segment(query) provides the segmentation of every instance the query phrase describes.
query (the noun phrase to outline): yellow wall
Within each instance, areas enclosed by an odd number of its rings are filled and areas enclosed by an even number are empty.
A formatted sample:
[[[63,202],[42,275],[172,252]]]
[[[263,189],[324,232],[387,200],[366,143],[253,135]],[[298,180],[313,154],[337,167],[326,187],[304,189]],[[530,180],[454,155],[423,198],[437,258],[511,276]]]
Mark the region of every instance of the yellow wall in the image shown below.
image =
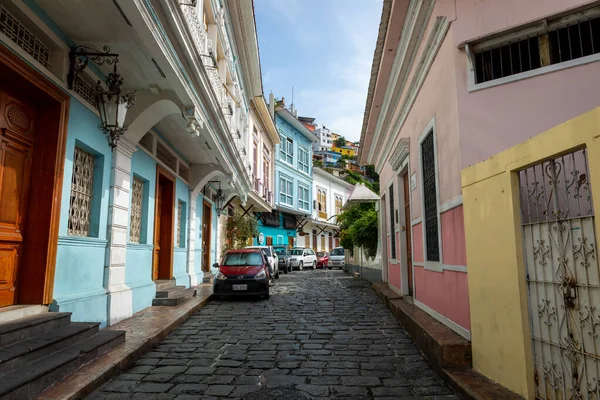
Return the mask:
[[[355,154],[355,153],[354,149],[349,149],[341,148],[334,146],[332,146],[332,151],[339,153],[343,155],[354,156]]]
[[[592,192],[596,189],[594,208],[600,211],[600,146],[598,142],[600,135],[600,107],[562,124],[462,171],[463,205],[466,233],[473,361],[474,368],[489,378],[529,399],[534,399],[533,359],[529,326],[528,302],[523,255],[519,192],[517,171],[546,159],[579,147],[587,147]],[[599,237],[597,224],[595,236]]]

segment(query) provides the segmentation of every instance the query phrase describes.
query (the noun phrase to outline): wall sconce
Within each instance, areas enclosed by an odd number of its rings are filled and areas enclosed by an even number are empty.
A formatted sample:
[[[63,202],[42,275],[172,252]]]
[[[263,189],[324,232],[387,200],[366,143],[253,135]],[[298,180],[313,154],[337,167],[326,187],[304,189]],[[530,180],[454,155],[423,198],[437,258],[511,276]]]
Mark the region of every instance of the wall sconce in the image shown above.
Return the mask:
[[[121,89],[123,82],[123,78],[117,73],[118,54],[114,53],[110,53],[110,49],[107,45],[103,47],[103,52],[84,46],[72,47],[70,54],[70,69],[67,79],[69,89],[72,89],[78,74],[82,72],[87,66],[90,60],[98,65],[108,64],[114,66],[113,70],[106,78],[106,88],[105,90],[99,80],[94,90],[98,109],[100,112],[101,122],[98,127],[106,137],[108,143],[112,150],[116,149],[117,143],[128,127],[124,124],[127,110],[132,106],[136,96],[134,92],[123,94]]]

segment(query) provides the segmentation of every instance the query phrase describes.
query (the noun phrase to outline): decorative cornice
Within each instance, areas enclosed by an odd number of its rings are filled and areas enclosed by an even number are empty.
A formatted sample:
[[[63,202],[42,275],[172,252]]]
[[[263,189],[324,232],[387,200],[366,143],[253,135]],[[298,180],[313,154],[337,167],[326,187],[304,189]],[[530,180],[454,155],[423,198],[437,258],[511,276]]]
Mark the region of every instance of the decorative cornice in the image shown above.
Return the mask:
[[[398,171],[401,166],[408,156],[410,151],[410,138],[406,137],[405,138],[401,138],[399,142],[395,148],[390,163],[394,171]]]
[[[422,87],[431,67],[442,44],[451,23],[446,17],[438,16],[433,26],[419,63],[415,67],[418,72],[412,80],[407,92],[406,99],[402,105],[401,111],[396,119],[389,132],[400,132],[403,125]],[[390,151],[389,145],[393,135],[388,135],[383,144],[381,154],[376,165],[376,170],[381,171],[384,162],[389,155]]]

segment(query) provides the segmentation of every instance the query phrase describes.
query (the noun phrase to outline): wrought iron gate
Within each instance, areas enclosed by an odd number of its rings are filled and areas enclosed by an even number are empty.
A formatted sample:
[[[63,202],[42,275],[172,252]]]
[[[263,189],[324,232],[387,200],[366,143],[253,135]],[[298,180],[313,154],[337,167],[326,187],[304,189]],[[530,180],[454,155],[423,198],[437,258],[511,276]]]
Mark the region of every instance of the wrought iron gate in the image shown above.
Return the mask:
[[[534,358],[536,397],[543,399],[600,399],[600,279],[597,258],[593,206],[586,152],[582,149],[533,166],[519,173],[524,248],[529,298],[529,311]]]

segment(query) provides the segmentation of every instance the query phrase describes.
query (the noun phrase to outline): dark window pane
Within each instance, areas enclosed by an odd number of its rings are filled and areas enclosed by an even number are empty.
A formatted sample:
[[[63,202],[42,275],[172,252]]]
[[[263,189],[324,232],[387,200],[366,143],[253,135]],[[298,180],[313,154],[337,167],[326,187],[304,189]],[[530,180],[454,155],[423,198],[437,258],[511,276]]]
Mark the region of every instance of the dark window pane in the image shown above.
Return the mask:
[[[439,247],[437,203],[437,196],[435,164],[434,137],[432,131],[421,144],[422,169],[423,181],[424,217],[426,244],[426,261],[440,261],[439,251]]]
[[[393,185],[390,185],[389,191],[390,207],[389,206],[390,216],[390,237],[391,243],[390,241],[391,258],[394,259],[396,258],[396,248],[395,231],[394,208],[394,200]]]

